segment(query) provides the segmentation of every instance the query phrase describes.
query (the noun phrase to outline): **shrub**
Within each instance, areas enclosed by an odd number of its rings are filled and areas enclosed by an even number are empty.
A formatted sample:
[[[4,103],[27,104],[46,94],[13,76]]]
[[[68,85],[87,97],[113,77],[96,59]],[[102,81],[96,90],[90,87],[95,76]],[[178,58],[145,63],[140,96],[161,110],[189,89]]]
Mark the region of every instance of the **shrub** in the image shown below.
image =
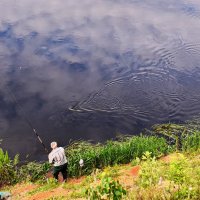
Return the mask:
[[[24,180],[34,182],[40,179],[40,180],[45,179],[47,178],[45,177],[46,173],[49,171],[50,167],[50,164],[46,163],[41,164],[39,163],[34,162],[30,162],[26,165],[23,165],[19,170],[18,174],[20,178],[20,180]]]
[[[13,184],[17,182],[17,175],[16,166],[18,162],[19,155],[16,155],[14,159],[12,161],[8,154],[9,153],[5,152],[0,148],[0,186],[5,185]]]

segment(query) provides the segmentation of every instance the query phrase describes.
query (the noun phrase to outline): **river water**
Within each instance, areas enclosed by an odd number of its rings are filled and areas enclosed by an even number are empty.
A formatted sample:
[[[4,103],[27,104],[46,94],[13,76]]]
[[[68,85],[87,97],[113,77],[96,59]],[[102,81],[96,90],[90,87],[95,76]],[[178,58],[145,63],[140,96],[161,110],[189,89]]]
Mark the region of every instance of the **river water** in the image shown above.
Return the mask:
[[[146,0],[62,0],[0,0],[0,132],[1,146],[11,154],[20,153],[23,160],[27,154],[30,160],[41,159],[45,155],[41,146],[26,120],[28,119],[49,148],[49,142],[55,140],[61,145],[67,145],[69,141],[81,139],[101,142],[120,134],[137,134],[144,128],[149,128],[153,123],[172,122],[180,123],[199,115],[200,111],[200,0],[156,0],[152,1]]]

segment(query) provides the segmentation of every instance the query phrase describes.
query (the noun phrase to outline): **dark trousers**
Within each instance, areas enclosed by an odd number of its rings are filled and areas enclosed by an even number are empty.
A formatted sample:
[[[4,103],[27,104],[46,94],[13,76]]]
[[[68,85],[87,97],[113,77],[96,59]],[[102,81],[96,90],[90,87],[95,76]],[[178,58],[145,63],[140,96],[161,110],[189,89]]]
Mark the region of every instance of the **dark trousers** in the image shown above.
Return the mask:
[[[63,177],[63,180],[66,180],[67,178],[67,163],[66,163],[63,165],[59,166],[55,166],[53,172],[54,178],[58,180],[58,176],[59,172],[61,172]]]

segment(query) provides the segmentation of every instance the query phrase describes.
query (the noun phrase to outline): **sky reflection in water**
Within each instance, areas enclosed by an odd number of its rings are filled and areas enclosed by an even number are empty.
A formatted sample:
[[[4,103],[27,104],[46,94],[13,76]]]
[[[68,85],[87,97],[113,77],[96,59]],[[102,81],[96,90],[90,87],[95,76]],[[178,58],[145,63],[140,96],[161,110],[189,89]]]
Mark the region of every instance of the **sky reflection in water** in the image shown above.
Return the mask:
[[[12,95],[14,94],[20,105],[43,139],[46,144],[53,140],[59,141],[61,145],[67,144],[70,139],[90,139],[96,141],[101,141],[113,137],[118,133],[137,133],[144,127],[148,127],[154,123],[174,121],[180,122],[191,118],[199,114],[200,106],[200,2],[196,0],[189,1],[161,0],[148,1],[132,0],[89,0],[83,1],[73,0],[69,1],[61,0],[41,0],[27,1],[1,0],[0,5],[0,136],[3,140],[2,146],[12,153],[19,152],[23,155],[31,154],[31,160],[41,155],[42,148],[24,120],[22,112],[13,101]]]

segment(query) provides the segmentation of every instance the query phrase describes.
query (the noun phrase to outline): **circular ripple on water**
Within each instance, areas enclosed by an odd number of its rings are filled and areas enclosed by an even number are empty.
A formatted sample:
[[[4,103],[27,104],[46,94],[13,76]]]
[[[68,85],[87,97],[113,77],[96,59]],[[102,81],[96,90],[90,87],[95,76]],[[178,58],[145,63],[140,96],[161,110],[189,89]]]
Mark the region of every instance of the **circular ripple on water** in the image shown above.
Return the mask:
[[[199,69],[200,69],[200,44],[196,44],[184,43],[173,50],[175,51],[173,52],[175,59],[175,69],[179,71],[181,71],[185,73],[192,74],[194,70]]]
[[[131,58],[131,52],[122,55],[122,61],[121,65],[126,65],[126,71],[109,82],[102,88],[98,91],[94,92],[88,97],[79,102],[73,109],[75,111],[100,112],[114,113],[117,115],[126,115],[131,116],[142,121],[149,121],[158,119],[162,121],[171,120],[182,120],[186,116],[194,116],[200,111],[200,107],[198,103],[200,100],[200,76],[200,45],[196,44],[191,44],[180,41],[174,44],[173,48],[165,44],[165,48],[161,47],[156,47],[148,48],[145,52],[144,47],[142,56],[135,56],[134,51]]]
[[[122,77],[109,83],[103,88],[97,92],[96,92],[79,104],[78,110],[94,112],[114,112],[117,114],[131,114],[134,118],[139,119],[143,121],[148,121],[154,118],[159,118],[160,120],[164,120],[168,114],[175,116],[180,110],[180,97],[183,91],[181,86],[177,83],[175,78],[167,73],[166,71],[161,69],[152,71],[147,69],[143,70],[142,69],[137,72],[133,73],[126,77]]]

